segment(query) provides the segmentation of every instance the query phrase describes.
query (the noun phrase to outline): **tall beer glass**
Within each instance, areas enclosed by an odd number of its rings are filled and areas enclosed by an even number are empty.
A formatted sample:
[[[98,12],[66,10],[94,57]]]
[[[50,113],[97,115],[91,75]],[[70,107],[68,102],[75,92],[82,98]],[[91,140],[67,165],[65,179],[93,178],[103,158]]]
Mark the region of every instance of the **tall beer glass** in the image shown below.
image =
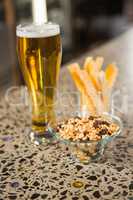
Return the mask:
[[[37,144],[45,140],[45,139],[48,134],[48,126],[53,124],[55,119],[54,107],[55,103],[56,88],[59,75],[61,61],[62,51],[61,43],[60,30],[59,25],[52,23],[46,23],[41,25],[32,24],[26,25],[21,25],[17,26],[16,34],[17,36],[17,45],[18,55],[19,61],[25,82],[28,88],[29,94],[31,100],[32,112],[32,127],[30,135],[32,140]]]

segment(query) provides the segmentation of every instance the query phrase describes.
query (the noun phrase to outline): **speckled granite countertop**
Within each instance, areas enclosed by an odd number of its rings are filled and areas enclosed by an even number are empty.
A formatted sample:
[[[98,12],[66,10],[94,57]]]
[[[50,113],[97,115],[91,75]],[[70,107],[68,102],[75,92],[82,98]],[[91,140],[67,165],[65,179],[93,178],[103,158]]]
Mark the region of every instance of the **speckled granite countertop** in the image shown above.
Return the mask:
[[[108,146],[102,159],[97,163],[92,163],[88,165],[83,165],[70,159],[70,153],[67,146],[60,144],[36,146],[30,143],[27,133],[27,129],[30,125],[30,118],[28,110],[25,106],[11,106],[3,99],[0,104],[0,200],[12,199],[23,200],[37,199],[39,200],[43,199],[52,200],[64,200],[62,199],[71,200],[91,200],[95,199],[106,200],[133,200],[133,125],[132,120],[133,114],[133,110],[130,109],[130,114],[123,117],[124,129],[121,135],[111,143]],[[62,70],[62,83],[63,87],[70,88],[70,84],[72,85],[65,69]],[[103,55],[108,58],[107,53],[110,54],[109,47],[107,45],[91,53]],[[133,32],[129,32],[128,35],[123,35],[120,39],[108,44],[113,46],[114,49],[117,48],[118,41],[120,45],[124,40],[126,45],[126,38]],[[16,102],[19,97],[18,92],[14,92],[13,96]],[[81,183],[79,188],[75,188],[74,185],[75,180]],[[123,83],[119,80],[118,88]],[[130,49],[133,54],[133,47]],[[128,81],[130,81],[130,76],[128,76]],[[114,58],[113,52],[111,57]],[[133,98],[131,98],[131,102],[133,102]],[[129,65],[128,71],[130,69]]]

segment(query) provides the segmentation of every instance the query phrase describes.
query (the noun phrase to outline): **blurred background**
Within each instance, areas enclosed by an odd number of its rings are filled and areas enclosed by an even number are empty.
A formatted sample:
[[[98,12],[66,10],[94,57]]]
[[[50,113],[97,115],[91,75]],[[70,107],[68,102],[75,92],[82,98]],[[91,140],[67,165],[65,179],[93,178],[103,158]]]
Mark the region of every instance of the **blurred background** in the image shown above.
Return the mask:
[[[48,13],[48,17],[49,21],[52,21],[60,24],[61,28],[61,32],[63,41],[63,64],[68,62],[75,57],[79,56],[85,52],[100,45],[117,36],[129,29],[132,25],[133,21],[133,0],[92,0],[94,1],[86,0],[47,0]],[[15,42],[16,38],[15,33],[16,25],[20,23],[32,21],[32,0],[0,0],[0,87],[1,91],[12,85],[19,84],[23,82],[19,68],[16,52],[16,46]]]

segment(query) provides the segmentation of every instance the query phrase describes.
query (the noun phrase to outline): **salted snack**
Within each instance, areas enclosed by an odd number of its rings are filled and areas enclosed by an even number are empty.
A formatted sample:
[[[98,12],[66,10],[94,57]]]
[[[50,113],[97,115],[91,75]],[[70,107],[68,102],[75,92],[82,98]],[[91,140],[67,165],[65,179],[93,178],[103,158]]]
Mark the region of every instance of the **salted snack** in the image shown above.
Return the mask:
[[[113,63],[106,66],[104,70],[102,68],[104,60],[104,58],[102,57],[98,57],[94,60],[93,57],[87,57],[82,68],[78,63],[74,63],[68,66],[68,69],[75,84],[81,95],[81,110],[85,104],[88,110],[91,115],[101,114],[104,112],[109,112],[110,106],[111,96],[112,90],[115,84],[116,79],[118,74],[118,70],[117,65]]]
[[[96,141],[100,140],[106,136],[111,136],[116,133],[119,129],[119,126],[105,117],[103,116],[90,116],[88,117],[82,117],[84,118],[79,117],[69,118],[68,120],[58,123],[56,130],[60,136],[62,138],[67,140],[76,141]]]

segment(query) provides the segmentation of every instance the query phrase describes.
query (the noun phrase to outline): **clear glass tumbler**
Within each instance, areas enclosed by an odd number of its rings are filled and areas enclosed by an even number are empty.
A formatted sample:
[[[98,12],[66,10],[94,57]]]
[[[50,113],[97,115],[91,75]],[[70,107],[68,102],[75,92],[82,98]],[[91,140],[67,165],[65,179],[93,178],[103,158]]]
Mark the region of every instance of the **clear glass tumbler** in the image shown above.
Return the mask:
[[[61,65],[62,50],[60,32],[60,28],[58,24],[50,23],[45,23],[41,25],[33,24],[18,25],[16,29],[17,41],[17,48],[19,61],[25,82],[28,89],[29,95],[31,100],[32,114],[31,119],[32,117],[32,125],[30,135],[33,142],[39,144],[45,141],[50,137],[48,127],[52,125],[55,121],[55,112],[54,108],[55,104],[56,92],[57,83],[59,78],[60,65]]]

